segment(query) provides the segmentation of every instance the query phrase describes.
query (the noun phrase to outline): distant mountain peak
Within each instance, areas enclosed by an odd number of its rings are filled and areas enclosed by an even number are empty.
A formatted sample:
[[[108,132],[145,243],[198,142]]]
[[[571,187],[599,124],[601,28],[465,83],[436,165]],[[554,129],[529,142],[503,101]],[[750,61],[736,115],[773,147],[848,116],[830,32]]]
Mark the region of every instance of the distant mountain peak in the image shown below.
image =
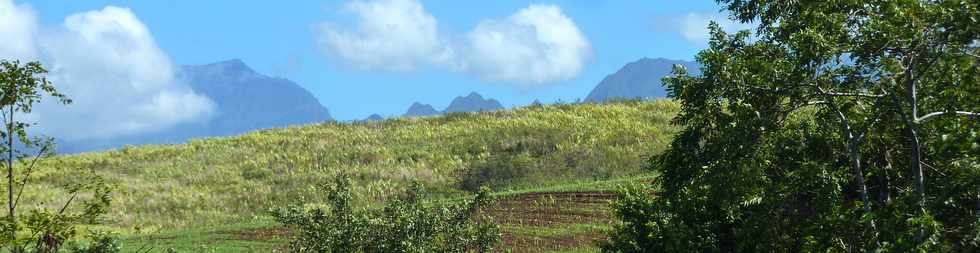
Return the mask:
[[[240,59],[235,58],[227,60],[208,64],[193,66],[195,67],[205,69],[216,70],[223,73],[257,73]]]
[[[483,96],[480,94],[474,91],[470,93],[466,96],[466,98],[475,99],[483,99]]]
[[[371,115],[364,119],[364,121],[379,121],[384,119],[381,115],[377,114],[371,114]]]
[[[218,65],[229,65],[246,66],[246,65],[241,59],[237,58],[232,58],[232,59],[216,62],[211,64]]]
[[[414,102],[409,108],[403,116],[409,117],[422,116],[427,116],[439,114],[440,112],[435,109],[435,108],[428,104],[422,104],[418,102]]]
[[[626,64],[616,72],[605,77],[588,95],[585,100],[588,102],[598,102],[617,99],[644,99],[662,97],[666,97],[666,90],[661,83],[661,79],[666,76],[671,74],[674,65],[677,64],[687,67],[691,73],[697,75],[699,72],[697,63],[678,60],[673,60],[662,58],[649,58],[645,57],[640,59]]]
[[[461,112],[468,112],[491,111],[504,109],[503,105],[498,101],[494,99],[489,99],[485,98],[480,94],[476,92],[471,92],[465,96],[456,96],[447,107],[443,111],[436,110],[432,105],[414,102],[402,116],[409,117],[436,115],[444,113]]]
[[[483,96],[476,92],[471,92],[470,94],[464,97],[460,96],[456,97],[444,111],[445,112],[466,112],[489,111],[497,110],[505,108],[496,99],[484,99]]]

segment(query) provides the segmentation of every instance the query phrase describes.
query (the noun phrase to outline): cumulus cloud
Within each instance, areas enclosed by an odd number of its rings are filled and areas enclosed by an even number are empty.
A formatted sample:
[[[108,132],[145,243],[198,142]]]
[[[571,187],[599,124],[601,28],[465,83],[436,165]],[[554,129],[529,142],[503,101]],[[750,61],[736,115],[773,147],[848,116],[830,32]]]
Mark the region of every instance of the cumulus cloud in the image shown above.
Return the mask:
[[[593,51],[588,40],[571,19],[564,15],[557,5],[532,5],[504,18],[483,20],[469,32],[454,35],[439,32],[437,20],[415,0],[377,0],[371,1],[357,0],[347,5],[345,9],[357,15],[356,29],[346,29],[335,23],[321,23],[315,30],[317,44],[328,56],[345,64],[363,69],[394,70],[411,70],[423,65],[432,65],[475,75],[488,80],[507,81],[527,85],[537,85],[574,78],[580,73]]]
[[[693,43],[701,45],[707,45],[710,37],[708,26],[712,21],[718,23],[721,28],[727,32],[734,32],[754,28],[755,24],[746,24],[737,22],[730,19],[726,16],[721,14],[701,13],[692,12],[681,16],[663,16],[655,18],[655,29],[661,30],[664,29],[669,29],[680,34],[685,39]]]
[[[14,5],[8,0],[0,0],[0,21],[15,20],[0,29],[0,37],[15,39],[21,46],[0,48],[0,58],[28,60],[40,60],[50,71],[48,77],[60,91],[74,100],[73,104],[65,106],[55,104],[51,99],[35,108],[29,119],[38,122],[41,132],[61,139],[74,140],[112,137],[161,130],[183,122],[199,120],[209,115],[214,106],[212,101],[193,92],[188,85],[175,77],[175,66],[156,44],[148,29],[130,10],[111,6],[104,9],[75,14],[65,18],[62,25],[55,27],[42,27],[38,25],[30,8],[25,5]]]
[[[357,29],[346,29],[330,22],[321,23],[315,27],[316,43],[323,51],[356,67],[364,69],[377,69],[403,71],[410,70],[423,63],[442,63],[452,57],[452,52],[438,33],[436,19],[427,12],[422,5],[414,0],[385,0],[381,1],[354,1],[346,5],[344,10],[357,14]]]
[[[467,34],[466,53],[463,68],[488,79],[518,81],[532,83],[541,83],[574,78],[583,69],[585,61],[591,54],[591,47],[589,42],[571,19],[563,15],[559,7],[551,5],[532,5],[503,20],[487,20],[479,23],[475,29]]]
[[[3,41],[0,45],[0,56],[12,58],[28,58],[33,57],[36,51],[35,42],[34,43],[37,19],[30,7],[26,4],[16,5],[9,0],[0,0],[0,31],[0,35],[3,35]]]

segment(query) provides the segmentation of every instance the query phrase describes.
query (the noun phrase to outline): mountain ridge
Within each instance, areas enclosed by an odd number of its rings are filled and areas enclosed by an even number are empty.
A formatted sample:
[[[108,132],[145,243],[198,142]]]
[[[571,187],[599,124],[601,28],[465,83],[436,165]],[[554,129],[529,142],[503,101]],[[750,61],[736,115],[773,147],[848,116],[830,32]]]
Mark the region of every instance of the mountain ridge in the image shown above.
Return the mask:
[[[457,112],[470,112],[491,111],[505,109],[505,108],[498,100],[490,98],[485,98],[480,94],[476,92],[472,92],[465,96],[458,96],[454,98],[446,108],[440,111],[435,109],[429,104],[423,104],[419,102],[414,102],[402,116],[407,117],[429,116]]]
[[[700,71],[696,62],[692,62],[680,60],[674,60],[663,58],[649,58],[645,57],[640,59],[626,64],[614,73],[606,76],[585,98],[585,102],[600,102],[619,99],[640,99],[661,98],[666,97],[667,93],[661,81],[662,78],[671,74],[672,69],[675,64],[681,65],[687,68],[692,75],[700,75]]]
[[[177,79],[187,82],[193,91],[210,99],[215,105],[215,111],[209,119],[198,122],[184,122],[163,130],[147,133],[109,138],[59,142],[58,153],[75,153],[119,148],[125,145],[158,144],[170,144],[181,143],[194,138],[212,137],[236,135],[256,130],[327,121],[333,120],[329,112],[309,91],[288,79],[266,76],[255,71],[239,59],[230,59],[213,63],[197,65],[183,65],[178,68]]]

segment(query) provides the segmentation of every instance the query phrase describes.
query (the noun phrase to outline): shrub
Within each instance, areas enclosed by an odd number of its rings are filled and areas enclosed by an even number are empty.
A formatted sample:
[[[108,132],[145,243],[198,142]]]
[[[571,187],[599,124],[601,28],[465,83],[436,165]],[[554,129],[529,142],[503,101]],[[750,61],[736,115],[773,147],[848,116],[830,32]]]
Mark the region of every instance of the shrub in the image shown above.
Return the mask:
[[[521,153],[515,155],[509,154],[492,156],[484,160],[474,161],[470,167],[460,172],[458,187],[461,189],[474,192],[484,187],[495,188],[525,177],[535,166],[535,160],[526,153]]]
[[[118,236],[114,233],[96,230],[92,230],[90,233],[90,243],[86,245],[75,244],[68,248],[68,251],[74,253],[116,253],[121,252],[120,242]]]
[[[486,216],[481,215],[480,210],[490,204],[489,191],[485,189],[481,191],[472,199],[451,203],[428,202],[423,200],[424,194],[421,184],[417,183],[379,210],[354,208],[351,190],[351,180],[348,175],[342,174],[337,176],[333,183],[320,188],[327,197],[328,202],[325,208],[319,207],[308,209],[298,205],[273,210],[273,216],[282,224],[296,228],[299,232],[289,245],[292,252],[460,252],[471,251],[488,252],[499,240],[498,227]]]

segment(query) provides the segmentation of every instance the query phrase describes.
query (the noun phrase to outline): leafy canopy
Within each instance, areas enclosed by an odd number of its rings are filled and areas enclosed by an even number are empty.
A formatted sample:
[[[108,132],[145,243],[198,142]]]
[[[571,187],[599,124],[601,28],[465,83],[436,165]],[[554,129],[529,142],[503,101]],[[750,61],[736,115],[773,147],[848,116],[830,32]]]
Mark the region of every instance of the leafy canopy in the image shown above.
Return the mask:
[[[650,166],[662,173],[655,198],[644,188],[630,188],[614,207],[622,223],[610,234],[612,238],[601,246],[608,251],[637,252],[857,252],[872,251],[899,252],[974,252],[980,250],[980,137],[977,132],[980,107],[980,24],[980,3],[974,1],[860,0],[806,1],[719,0],[737,21],[759,24],[754,34],[748,30],[729,35],[712,23],[710,47],[697,55],[703,76],[689,76],[684,68],[675,68],[674,76],[665,78],[671,96],[683,104],[681,113],[673,120],[684,128],[665,153]]]

